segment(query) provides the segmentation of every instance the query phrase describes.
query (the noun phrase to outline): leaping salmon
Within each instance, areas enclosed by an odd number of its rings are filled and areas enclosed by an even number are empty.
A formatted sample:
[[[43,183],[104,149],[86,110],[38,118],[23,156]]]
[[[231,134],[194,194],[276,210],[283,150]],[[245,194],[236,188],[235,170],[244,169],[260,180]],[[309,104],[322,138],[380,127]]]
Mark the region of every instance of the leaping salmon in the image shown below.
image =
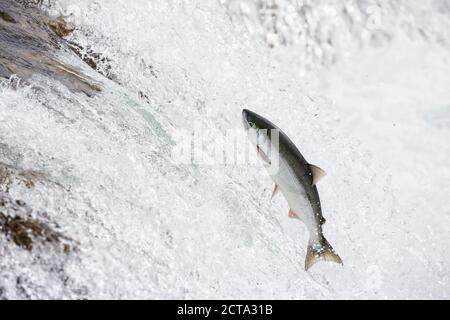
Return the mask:
[[[312,265],[321,260],[332,261],[343,264],[341,259],[323,235],[322,226],[325,222],[322,212],[319,195],[317,189],[316,184],[326,173],[320,168],[307,162],[293,142],[273,123],[261,116],[251,111],[244,109],[242,113],[244,126],[249,135],[251,142],[256,145],[257,153],[267,169],[274,163],[278,164],[275,171],[272,167],[269,173],[275,184],[272,194],[273,198],[277,192],[281,192],[287,201],[290,209],[287,216],[303,221],[310,234],[305,261],[305,270],[309,269]]]

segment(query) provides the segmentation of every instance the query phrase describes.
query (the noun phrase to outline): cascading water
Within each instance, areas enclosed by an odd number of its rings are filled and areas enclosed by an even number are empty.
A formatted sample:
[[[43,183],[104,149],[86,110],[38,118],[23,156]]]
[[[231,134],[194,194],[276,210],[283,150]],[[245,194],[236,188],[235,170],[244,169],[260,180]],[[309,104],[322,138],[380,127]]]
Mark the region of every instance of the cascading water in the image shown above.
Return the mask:
[[[403,1],[220,1],[162,1],[50,0],[36,6],[30,1],[1,0],[0,13],[0,135],[0,298],[377,298],[449,298],[449,188],[450,72],[449,47],[450,5],[448,1],[424,1],[420,4]],[[344,266],[323,262],[304,272],[307,229],[287,218],[288,206],[281,196],[271,201],[271,181],[258,166],[235,162],[233,151],[224,163],[182,159],[175,155],[182,138],[199,135],[201,159],[209,158],[212,148],[227,154],[231,133],[242,139],[241,109],[252,109],[272,120],[288,134],[311,163],[319,165],[329,173],[318,185],[325,219],[324,232],[344,261]],[[66,33],[59,32],[58,15],[75,28]]]

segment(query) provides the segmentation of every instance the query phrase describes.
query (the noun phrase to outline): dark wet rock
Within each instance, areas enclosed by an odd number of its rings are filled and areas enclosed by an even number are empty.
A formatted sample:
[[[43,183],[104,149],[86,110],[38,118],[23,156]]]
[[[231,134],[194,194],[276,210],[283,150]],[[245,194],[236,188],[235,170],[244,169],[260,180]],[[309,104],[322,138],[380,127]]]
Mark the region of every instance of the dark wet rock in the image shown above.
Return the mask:
[[[47,180],[45,174],[37,171],[29,170],[24,170],[20,169],[4,164],[0,162],[0,192],[9,192],[10,186],[14,183],[23,184],[26,188],[30,189],[34,187],[36,182],[39,181]]]
[[[0,11],[0,19],[2,19],[7,22],[12,23],[16,23],[15,19],[8,14],[8,13]]]
[[[61,37],[65,37],[67,36],[75,30],[75,26],[68,22],[62,17],[57,17],[59,18],[53,19],[48,21],[47,24],[57,35]]]
[[[94,70],[109,79],[115,81],[114,77],[112,77],[110,72],[111,68],[109,64],[109,59],[100,54],[95,52],[89,48],[86,48],[72,41],[66,41],[68,48],[73,52],[89,66]],[[62,38],[66,37],[75,30],[75,26],[69,22],[64,19],[65,18],[61,16],[57,18],[49,20],[47,24],[58,36]]]
[[[54,242],[59,241],[60,234],[55,232],[42,222],[30,218],[26,219],[19,217],[12,218],[4,215],[0,211],[0,230],[17,245],[27,250],[31,250],[33,247],[33,243],[37,238],[41,241]]]
[[[52,245],[61,247],[64,253],[69,253],[72,249],[69,239],[56,230],[49,222],[32,217],[32,209],[28,207],[24,201],[20,200],[13,200],[7,193],[0,193],[0,232],[16,245],[26,250],[31,251],[37,245]]]
[[[0,259],[1,263],[0,274],[0,299],[33,299],[40,297],[55,298],[59,296],[57,291],[46,287],[47,279],[51,277],[54,285],[57,289],[77,298],[84,298],[78,291],[79,285],[67,272],[68,263],[78,258],[80,244],[66,235],[64,230],[55,221],[55,213],[41,209],[32,208],[32,200],[23,201],[30,195],[29,199],[41,198],[54,193],[62,194],[67,191],[62,184],[55,181],[45,173],[35,170],[20,168],[13,164],[7,165],[0,163]],[[38,200],[40,208],[46,202]],[[3,190],[10,189],[9,193]]]
[[[74,42],[68,41],[67,43],[70,49],[81,59],[94,70],[102,75],[107,78],[118,83],[116,78],[111,71],[112,69],[109,63],[111,60],[101,54],[95,52],[89,48],[85,48],[78,44]]]
[[[89,48],[86,48],[72,41],[64,40],[70,50],[73,52],[89,66],[94,70],[109,79],[115,81],[115,77],[111,76],[111,67],[109,64],[109,59],[101,54],[95,52]],[[54,31],[58,36],[62,38],[66,37],[75,30],[75,26],[71,23],[67,21],[64,17],[60,16],[55,19],[50,19],[47,23],[50,29]]]
[[[58,35],[67,33],[71,28],[68,24],[59,19],[59,25],[56,21],[52,23],[53,29],[47,25],[52,19],[30,5],[24,6],[13,0],[0,0],[0,11],[9,16],[14,17],[15,23],[8,22],[0,18],[0,77],[5,78],[10,78],[13,74],[26,81],[34,74],[40,74],[59,81],[72,91],[78,92],[82,92],[89,96],[93,95],[101,90],[101,86],[76,68],[63,63],[59,61],[55,52],[66,46],[66,42]]]
[[[43,2],[43,0],[14,0],[18,3],[19,3],[25,7],[33,7],[40,6]]]

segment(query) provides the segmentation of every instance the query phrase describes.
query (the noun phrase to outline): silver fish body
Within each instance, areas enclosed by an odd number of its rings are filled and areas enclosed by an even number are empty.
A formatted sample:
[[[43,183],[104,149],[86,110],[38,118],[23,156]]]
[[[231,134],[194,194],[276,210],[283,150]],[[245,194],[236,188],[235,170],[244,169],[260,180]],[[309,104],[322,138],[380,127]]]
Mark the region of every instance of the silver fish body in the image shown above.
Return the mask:
[[[342,260],[335,252],[323,235],[322,225],[325,221],[323,215],[316,183],[325,173],[319,167],[309,164],[295,145],[276,125],[263,117],[251,111],[244,109],[242,113],[244,127],[249,133],[250,140],[256,145],[257,151],[267,168],[271,167],[269,173],[275,184],[274,195],[278,190],[282,193],[290,208],[289,216],[303,221],[307,228],[310,236],[305,263],[306,271],[316,262],[322,260],[334,261],[342,264]]]

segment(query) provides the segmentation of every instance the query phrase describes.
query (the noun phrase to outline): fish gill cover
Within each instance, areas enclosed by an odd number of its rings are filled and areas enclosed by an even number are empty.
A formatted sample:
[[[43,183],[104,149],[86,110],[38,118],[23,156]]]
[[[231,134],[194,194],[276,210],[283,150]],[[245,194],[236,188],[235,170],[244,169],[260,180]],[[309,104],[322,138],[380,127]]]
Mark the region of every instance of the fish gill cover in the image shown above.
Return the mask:
[[[153,1],[60,0],[30,1],[1,0],[0,7],[0,277],[0,299],[81,298],[449,298],[450,158],[450,70],[449,49],[450,3],[446,1],[291,1],[287,0]],[[346,265],[319,263],[305,273],[303,266],[308,234],[305,227],[287,218],[288,206],[281,196],[271,201],[271,181],[257,165],[237,161],[237,145],[242,139],[241,109],[253,109],[279,125],[299,147],[308,160],[329,173],[318,185],[326,223],[323,229]],[[182,153],[182,149],[199,141],[201,147]],[[225,154],[225,161],[219,162],[212,153]]]

